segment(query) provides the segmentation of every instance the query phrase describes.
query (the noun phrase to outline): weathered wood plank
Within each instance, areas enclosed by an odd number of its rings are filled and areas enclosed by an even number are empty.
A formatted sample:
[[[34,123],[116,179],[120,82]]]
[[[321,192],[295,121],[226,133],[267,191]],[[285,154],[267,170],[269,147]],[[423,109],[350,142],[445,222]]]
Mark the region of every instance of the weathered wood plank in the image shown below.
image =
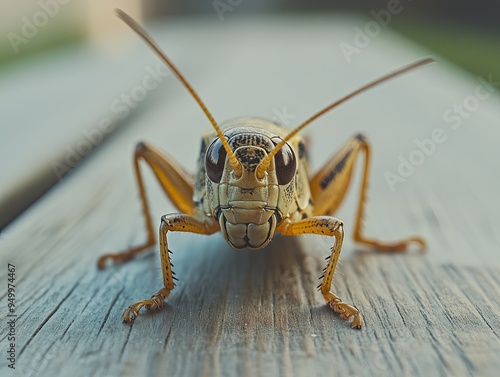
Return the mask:
[[[123,95],[130,95],[152,71],[156,71],[158,63],[154,57],[138,54],[136,49],[119,49],[120,42],[114,39],[107,50],[81,45],[19,63],[0,70],[0,101],[2,105],[0,132],[3,136],[0,140],[0,166],[2,175],[0,182],[0,230],[75,167],[119,127],[124,124],[124,120],[137,104],[133,97],[126,103]],[[156,80],[149,80],[151,86]]]
[[[118,134],[2,234],[0,285],[6,287],[6,263],[15,263],[17,270],[17,366],[20,376],[74,375],[99,376],[285,375],[289,376],[322,375],[386,376],[445,375],[495,375],[500,366],[499,307],[498,216],[496,165],[499,111],[498,98],[492,95],[455,131],[443,119],[444,111],[473,94],[478,82],[443,62],[412,74],[353,101],[310,127],[313,164],[316,168],[355,131],[365,130],[373,141],[374,155],[366,233],[391,240],[410,234],[422,234],[429,240],[429,252],[389,255],[360,250],[348,239],[345,244],[334,283],[335,292],[364,312],[367,328],[356,332],[327,308],[315,288],[332,240],[313,237],[277,238],[262,252],[233,252],[219,236],[174,235],[169,239],[179,283],[162,312],[140,316],[131,327],[121,324],[122,310],[136,299],[147,297],[162,285],[156,250],[128,264],[99,271],[94,267],[97,255],[139,243],[144,239],[143,221],[130,162],[134,143],[141,138],[152,139],[192,170],[197,157],[200,133],[209,124],[173,78],[151,98],[147,111],[138,111]],[[352,26],[364,23],[358,19],[312,18],[307,20],[251,19],[221,24],[173,22],[157,30],[161,40],[219,120],[247,114],[276,117],[276,110],[294,115],[291,126],[357,85],[426,54],[385,32],[348,65],[337,45],[352,38]],[[448,138],[392,193],[383,175],[387,170],[397,172],[399,154],[407,157],[416,147],[413,140],[428,138],[437,127],[444,129]],[[156,218],[173,210],[148,174],[147,185]],[[351,232],[356,195],[351,195],[339,213]],[[1,354],[7,347],[5,326],[0,331]],[[0,295],[3,310],[6,296],[4,289]],[[192,52],[189,46],[202,46]]]

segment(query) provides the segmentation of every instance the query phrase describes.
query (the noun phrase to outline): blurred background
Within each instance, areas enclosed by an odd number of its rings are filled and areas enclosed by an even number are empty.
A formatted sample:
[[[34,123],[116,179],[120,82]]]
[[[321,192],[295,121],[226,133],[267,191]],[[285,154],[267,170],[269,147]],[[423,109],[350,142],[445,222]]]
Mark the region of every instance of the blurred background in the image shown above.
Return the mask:
[[[26,0],[22,1],[0,0],[1,12],[0,32],[3,36],[0,47],[0,64],[5,65],[35,54],[90,40],[97,43],[121,30],[112,10],[119,6],[139,18],[169,18],[182,16],[201,15],[218,23],[228,17],[241,17],[249,14],[320,13],[354,12],[366,17],[372,17],[371,13],[386,9],[392,4],[401,6],[404,10],[391,20],[387,26],[475,73],[482,74],[500,71],[500,2],[493,0],[466,1],[462,0],[417,0],[335,0],[327,1],[313,0],[309,1],[289,0],[218,0],[212,1],[190,0],[177,1],[141,0],[106,1],[92,0],[81,2],[70,0]],[[24,39],[23,32],[32,32],[25,25],[40,22],[36,38],[19,41],[11,32]],[[44,25],[44,16],[32,20],[41,10],[52,19]]]
[[[114,14],[114,8],[119,7],[141,22],[149,22],[159,26],[175,21],[187,28],[195,22],[201,22],[205,25],[222,25],[224,21],[236,22],[240,19],[265,16],[267,20],[291,14],[298,21],[301,17],[318,15],[336,20],[344,14],[364,21],[359,25],[368,25],[373,21],[379,24],[381,32],[390,29],[430,50],[435,57],[447,59],[476,76],[500,78],[500,4],[498,0],[461,1],[401,0],[334,0],[330,1],[266,0],[180,0],[174,1],[140,0],[26,0],[20,1],[0,0],[0,97],[3,106],[0,119],[0,230],[61,179],[60,174],[54,174],[53,162],[63,160],[68,146],[74,146],[97,120],[110,113],[109,103],[144,75],[143,67],[150,63],[133,61],[142,57],[135,52],[123,53],[132,41],[139,42],[131,33],[124,33],[124,25]],[[348,31],[351,36],[357,35],[359,30],[354,26]],[[124,119],[109,119],[113,126]],[[115,74],[114,83],[108,74],[112,70]],[[203,46],[196,46],[197,53],[202,53]],[[61,99],[67,100],[67,105],[61,106]],[[149,53],[148,58],[155,62],[155,58]],[[133,72],[135,66],[143,71]],[[32,137],[42,133],[45,137]],[[29,112],[23,103],[28,103]],[[82,94],[77,99],[75,93]]]

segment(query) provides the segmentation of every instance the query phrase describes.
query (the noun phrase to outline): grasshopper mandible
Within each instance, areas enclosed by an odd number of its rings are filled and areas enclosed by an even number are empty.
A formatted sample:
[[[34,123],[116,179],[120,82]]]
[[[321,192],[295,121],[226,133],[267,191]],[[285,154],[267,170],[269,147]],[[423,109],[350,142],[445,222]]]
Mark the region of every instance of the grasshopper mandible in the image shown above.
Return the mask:
[[[424,59],[379,78],[329,105],[290,131],[270,121],[252,118],[242,118],[218,125],[198,95],[174,65],[140,25],[121,10],[117,10],[118,16],[140,35],[166,64],[194,98],[215,129],[203,135],[197,174],[191,176],[173,158],[145,142],[137,144],[134,159],[134,167],[143,208],[148,239],[144,244],[119,253],[103,255],[98,262],[98,268],[104,268],[108,260],[124,262],[155,245],[154,231],[139,162],[143,160],[150,166],[164,191],[181,213],[162,215],[159,233],[161,263],[164,286],[149,299],[136,302],[127,308],[122,315],[124,322],[131,323],[138,315],[142,307],[152,310],[161,308],[175,285],[167,240],[167,232],[189,232],[208,235],[220,231],[230,246],[235,249],[261,249],[269,243],[276,232],[286,235],[312,234],[327,235],[335,238],[319,289],[332,310],[348,320],[352,317],[351,327],[359,329],[364,325],[362,315],[355,307],[344,302],[330,289],[344,238],[343,222],[332,216],[345,197],[353,172],[353,166],[361,152],[364,156],[363,174],[354,230],[354,241],[378,250],[399,251],[406,250],[412,243],[425,249],[425,241],[419,237],[412,237],[396,242],[384,242],[364,236],[362,228],[371,152],[370,145],[365,136],[359,134],[350,139],[344,147],[314,175],[309,176],[304,140],[298,133],[313,121],[349,99],[379,84],[432,61],[432,59]]]

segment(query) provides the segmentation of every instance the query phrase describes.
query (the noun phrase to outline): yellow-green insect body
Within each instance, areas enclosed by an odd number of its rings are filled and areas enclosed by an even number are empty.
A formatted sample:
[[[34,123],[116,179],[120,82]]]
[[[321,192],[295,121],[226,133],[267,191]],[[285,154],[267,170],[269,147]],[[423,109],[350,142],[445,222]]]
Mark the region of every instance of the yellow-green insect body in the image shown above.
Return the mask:
[[[354,136],[314,174],[309,175],[304,142],[299,132],[316,119],[353,97],[388,80],[432,61],[425,59],[395,71],[365,85],[327,106],[290,131],[272,122],[254,118],[236,119],[219,126],[199,96],[180,72],[140,25],[123,12],[118,10],[118,15],[148,43],[194,98],[212,125],[214,130],[203,135],[197,172],[193,175],[188,172],[171,156],[149,143],[142,142],[137,145],[134,157],[134,167],[146,222],[147,241],[124,252],[102,255],[97,264],[102,269],[108,260],[123,262],[152,247],[156,242],[151,214],[139,162],[143,161],[149,165],[161,186],[179,212],[162,215],[158,234],[163,285],[151,298],[135,302],[124,311],[122,317],[125,323],[131,323],[143,308],[154,310],[161,308],[175,286],[167,234],[174,232],[185,232],[209,235],[220,231],[231,247],[258,249],[268,244],[276,232],[289,236],[312,234],[330,236],[334,241],[318,288],[331,309],[346,320],[352,318],[351,327],[359,329],[363,327],[363,317],[357,308],[342,301],[331,289],[334,274],[344,239],[344,222],[333,216],[344,199],[353,175],[353,169],[359,155],[363,157],[363,173],[353,234],[354,240],[365,246],[388,251],[401,251],[413,244],[425,248],[424,240],[416,236],[393,242],[380,241],[362,234],[362,225],[368,180],[371,150],[368,140],[361,133]]]
[[[222,124],[221,128],[231,148],[242,167],[242,172],[239,178],[235,175],[226,152],[215,131],[208,132],[203,138],[195,184],[195,200],[204,216],[211,216],[219,221],[222,234],[230,246],[236,249],[259,249],[267,245],[272,239],[276,229],[284,219],[294,220],[310,216],[312,209],[311,205],[305,149],[302,137],[297,135],[286,143],[275,156],[262,179],[258,179],[256,169],[263,160],[290,131],[269,121],[255,118],[241,118]]]

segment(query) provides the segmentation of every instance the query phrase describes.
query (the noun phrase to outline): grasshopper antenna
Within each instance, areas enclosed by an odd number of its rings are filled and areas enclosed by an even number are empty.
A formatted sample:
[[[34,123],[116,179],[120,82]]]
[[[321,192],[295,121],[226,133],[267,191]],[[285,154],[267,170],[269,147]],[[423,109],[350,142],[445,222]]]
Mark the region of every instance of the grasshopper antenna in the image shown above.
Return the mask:
[[[421,66],[434,62],[433,58],[426,58],[392,72],[373,81],[367,84],[345,96],[319,111],[301,124],[292,131],[279,143],[276,146],[261,162],[258,166],[256,172],[258,179],[263,179],[265,173],[274,157],[283,146],[294,136],[312,122],[336,107],[359,94],[372,88],[382,83]]]
[[[234,171],[236,177],[240,177],[242,173],[242,166],[235,156],[219,126],[209,111],[204,103],[196,92],[176,67],[156,43],[148,34],[140,24],[139,24],[121,9],[116,9],[115,11],[118,17],[121,19],[139,35],[155,52],[160,58],[170,69],[177,78],[184,86],[192,96],[198,104],[213,126],[225,149],[229,158],[230,164]]]

